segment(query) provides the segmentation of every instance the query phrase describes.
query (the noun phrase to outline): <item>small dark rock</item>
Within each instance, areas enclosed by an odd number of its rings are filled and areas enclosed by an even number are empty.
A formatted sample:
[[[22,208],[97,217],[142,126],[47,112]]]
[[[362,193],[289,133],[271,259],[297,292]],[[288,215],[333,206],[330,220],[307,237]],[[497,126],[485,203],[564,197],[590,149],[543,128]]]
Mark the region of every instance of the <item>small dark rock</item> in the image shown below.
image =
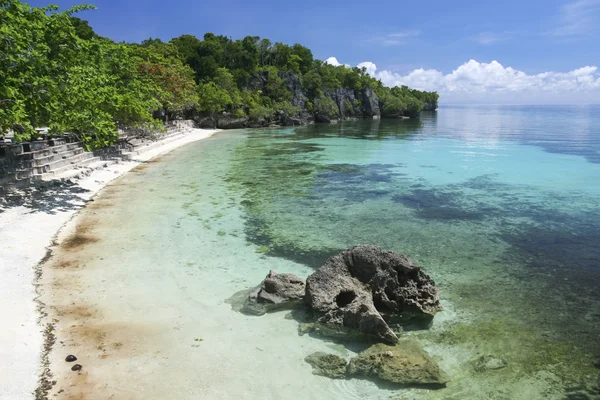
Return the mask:
[[[65,359],[66,362],[73,362],[77,360],[77,357],[73,355],[68,355]]]
[[[73,371],[80,371],[82,369],[82,365],[78,364],[76,364],[71,367],[72,372]]]
[[[305,281],[294,275],[285,273],[279,274],[271,270],[260,285],[254,288],[238,292],[226,301],[231,304],[233,309],[240,312],[251,315],[262,315],[268,312],[283,309],[292,309],[302,305],[305,292]]]

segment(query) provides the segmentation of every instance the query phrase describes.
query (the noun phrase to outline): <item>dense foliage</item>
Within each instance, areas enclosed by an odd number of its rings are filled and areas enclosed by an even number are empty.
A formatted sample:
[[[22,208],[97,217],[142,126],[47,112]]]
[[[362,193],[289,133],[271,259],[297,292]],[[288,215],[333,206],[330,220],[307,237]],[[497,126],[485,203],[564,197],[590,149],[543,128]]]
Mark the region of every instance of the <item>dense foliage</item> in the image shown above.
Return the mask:
[[[251,120],[268,121],[275,118],[292,117],[302,112],[331,119],[356,114],[361,98],[334,101],[335,90],[343,89],[361,93],[369,87],[379,98],[383,116],[394,117],[406,115],[417,116],[424,106],[437,104],[438,94],[412,90],[406,87],[386,88],[363,69],[330,65],[314,59],[311,50],[299,44],[287,45],[250,35],[238,41],[208,33],[201,40],[191,35],[182,35],[166,43],[158,39],[149,39],[139,44],[116,43],[95,33],[87,22],[73,16],[78,11],[92,9],[89,5],[78,6],[60,13],[55,6],[33,8],[17,0],[0,0],[0,134],[12,130],[18,140],[27,140],[36,135],[35,127],[49,126],[51,133],[75,132],[91,147],[109,145],[118,137],[117,130],[130,128],[157,129],[161,121],[185,113],[198,112],[209,117],[224,112],[236,117],[247,117]],[[297,104],[298,91],[302,93],[302,105]]]
[[[193,71],[179,59],[175,48],[170,52],[113,42],[95,34],[86,22],[71,16],[77,11],[94,8],[90,6],[77,6],[65,12],[58,12],[56,7],[33,8],[17,0],[0,0],[0,134],[12,129],[17,140],[28,140],[36,135],[35,127],[48,126],[51,133],[71,132],[78,134],[88,147],[100,147],[113,143],[118,137],[118,128],[158,129],[163,125],[151,115],[156,109],[179,109],[196,106],[197,98]]]

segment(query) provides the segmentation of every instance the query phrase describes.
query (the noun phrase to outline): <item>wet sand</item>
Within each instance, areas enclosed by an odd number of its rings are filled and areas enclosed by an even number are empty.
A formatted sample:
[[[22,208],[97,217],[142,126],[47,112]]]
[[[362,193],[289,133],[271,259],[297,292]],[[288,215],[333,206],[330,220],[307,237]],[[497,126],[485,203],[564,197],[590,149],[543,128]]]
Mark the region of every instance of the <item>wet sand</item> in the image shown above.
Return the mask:
[[[10,193],[13,199],[23,195],[22,201],[6,201],[0,204],[0,241],[2,245],[0,269],[0,317],[5,328],[0,331],[0,358],[3,362],[0,366],[0,399],[24,399],[33,398],[43,368],[40,364],[40,354],[44,346],[44,332],[47,328],[46,324],[38,324],[39,315],[36,310],[39,306],[34,282],[39,271],[38,264],[47,254],[47,248],[53,243],[56,233],[100,190],[113,180],[157,156],[192,142],[210,137],[216,131],[196,129],[181,138],[138,155],[134,160],[111,165],[72,183],[51,188],[43,192],[36,191],[34,196],[20,192]]]

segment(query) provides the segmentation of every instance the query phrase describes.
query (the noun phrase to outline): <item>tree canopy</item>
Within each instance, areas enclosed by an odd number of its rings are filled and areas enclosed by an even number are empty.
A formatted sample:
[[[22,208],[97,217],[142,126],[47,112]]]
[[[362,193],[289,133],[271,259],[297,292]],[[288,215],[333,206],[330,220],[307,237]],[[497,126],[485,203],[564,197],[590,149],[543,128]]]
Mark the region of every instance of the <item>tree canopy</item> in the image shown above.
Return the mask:
[[[174,109],[196,106],[197,94],[192,70],[181,61],[175,46],[170,45],[172,52],[161,52],[156,49],[140,50],[140,46],[113,42],[94,33],[86,22],[72,16],[76,12],[95,8],[88,5],[77,6],[60,13],[56,7],[34,8],[17,0],[1,0],[0,5],[0,133],[12,130],[17,140],[28,140],[36,135],[35,127],[49,126],[51,133],[69,132],[79,134],[83,142],[90,147],[100,147],[113,143],[118,136],[118,128],[134,128],[157,129],[162,125],[151,116],[157,108]]]
[[[426,104],[437,104],[438,93],[414,90],[405,86],[392,88],[384,87],[380,81],[368,75],[365,69],[334,66],[315,59],[310,49],[298,44],[289,45],[254,36],[234,40],[225,36],[207,33],[200,39],[192,35],[182,35],[165,42],[157,38],[150,38],[139,43],[116,43],[95,33],[89,23],[75,16],[78,11],[95,9],[90,5],[80,5],[61,12],[55,5],[42,8],[32,7],[18,0],[0,0],[0,135],[12,130],[17,140],[29,140],[36,135],[35,128],[48,126],[51,133],[77,133],[89,147],[105,146],[114,142],[119,128],[157,129],[163,123],[153,117],[158,109],[165,118],[185,112],[195,111],[212,115],[218,112],[227,112],[252,119],[268,119],[276,115],[292,116],[302,111],[334,118],[353,109],[353,104],[346,99],[339,109],[332,97],[336,89],[349,89],[358,93],[369,87],[379,95],[383,116],[417,115]],[[291,104],[299,89],[306,98],[304,111]],[[290,79],[298,84],[290,86]]]

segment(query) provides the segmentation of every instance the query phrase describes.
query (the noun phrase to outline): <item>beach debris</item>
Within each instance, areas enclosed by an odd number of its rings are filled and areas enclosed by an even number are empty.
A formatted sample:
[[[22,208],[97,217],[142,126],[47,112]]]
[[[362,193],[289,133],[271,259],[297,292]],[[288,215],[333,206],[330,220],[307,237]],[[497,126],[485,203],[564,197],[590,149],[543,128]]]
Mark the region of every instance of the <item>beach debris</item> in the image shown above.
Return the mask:
[[[77,360],[77,357],[73,355],[68,355],[65,359],[66,362],[73,362]]]
[[[432,279],[418,266],[412,263],[408,256],[389,251],[385,251],[375,246],[356,246],[328,259],[318,270],[307,278],[305,302],[312,311],[316,319],[314,331],[325,336],[356,339],[364,336],[392,344],[398,341],[397,332],[401,331],[400,324],[416,319],[430,323],[434,315],[442,309],[439,300],[439,290]]]
[[[318,375],[333,378],[345,378],[346,376],[347,361],[336,355],[324,353],[325,352],[315,352],[306,357],[304,360],[312,366],[314,375]]]
[[[72,372],[73,371],[79,371],[83,368],[82,365],[78,364],[76,364],[71,367]]]
[[[449,382],[449,377],[438,365],[421,347],[419,343],[413,340],[402,340],[398,344],[391,346],[384,344],[375,344],[350,360],[347,369],[347,375],[371,377],[393,383],[405,385],[426,385],[441,386]]]
[[[251,289],[239,291],[226,301],[231,304],[233,309],[246,314],[255,315],[263,315],[268,312],[276,310],[294,308],[303,304],[305,292],[305,281],[292,274],[286,273],[279,274],[272,269],[260,285]]]

